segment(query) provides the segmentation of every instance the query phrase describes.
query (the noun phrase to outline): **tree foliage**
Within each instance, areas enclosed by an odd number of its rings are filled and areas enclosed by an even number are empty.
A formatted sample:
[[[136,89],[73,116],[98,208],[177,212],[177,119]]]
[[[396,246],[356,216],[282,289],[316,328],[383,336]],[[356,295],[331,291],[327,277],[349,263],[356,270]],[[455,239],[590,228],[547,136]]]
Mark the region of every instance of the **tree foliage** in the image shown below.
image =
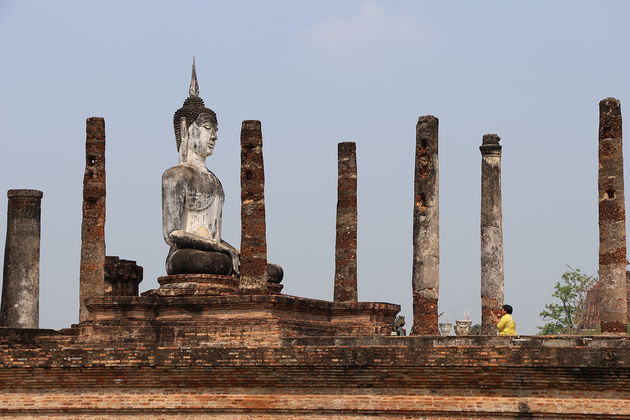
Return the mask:
[[[594,286],[597,281],[597,277],[585,274],[578,269],[567,266],[570,270],[562,274],[561,279],[555,284],[552,296],[557,299],[561,303],[550,303],[545,305],[545,309],[539,314],[547,324],[538,327],[540,335],[565,334],[577,333],[581,315],[583,314],[587,292]]]

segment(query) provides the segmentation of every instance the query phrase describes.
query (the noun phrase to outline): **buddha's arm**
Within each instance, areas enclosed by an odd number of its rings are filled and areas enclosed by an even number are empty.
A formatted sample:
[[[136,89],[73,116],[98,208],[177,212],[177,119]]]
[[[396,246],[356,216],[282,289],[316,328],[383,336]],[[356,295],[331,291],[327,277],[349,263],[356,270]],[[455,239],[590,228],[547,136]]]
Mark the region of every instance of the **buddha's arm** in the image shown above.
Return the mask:
[[[170,246],[179,246],[176,238],[172,238],[171,235],[175,230],[181,229],[182,225],[182,217],[184,209],[185,191],[185,186],[180,177],[172,174],[169,170],[163,174],[162,181],[162,217],[163,237],[166,243]]]
[[[218,243],[211,240],[211,239],[194,234],[180,229],[175,229],[169,235],[169,241],[179,248],[186,248],[197,249],[205,251],[212,251],[230,253],[234,248],[228,244],[222,241]]]

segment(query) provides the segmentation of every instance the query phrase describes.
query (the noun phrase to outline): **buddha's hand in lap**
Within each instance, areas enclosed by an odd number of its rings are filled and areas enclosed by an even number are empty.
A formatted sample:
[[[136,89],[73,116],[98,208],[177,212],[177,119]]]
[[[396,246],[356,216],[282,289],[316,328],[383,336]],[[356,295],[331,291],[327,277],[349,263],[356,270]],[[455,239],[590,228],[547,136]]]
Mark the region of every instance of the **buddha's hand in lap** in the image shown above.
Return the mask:
[[[232,263],[233,269],[236,275],[240,275],[240,255],[239,250],[236,249],[230,245],[223,241],[222,240],[222,245],[224,245],[228,248],[227,252],[230,256],[232,260]]]
[[[169,242],[178,248],[185,249],[196,249],[204,251],[217,251],[216,246],[217,244],[207,238],[181,230],[173,230],[169,236]]]

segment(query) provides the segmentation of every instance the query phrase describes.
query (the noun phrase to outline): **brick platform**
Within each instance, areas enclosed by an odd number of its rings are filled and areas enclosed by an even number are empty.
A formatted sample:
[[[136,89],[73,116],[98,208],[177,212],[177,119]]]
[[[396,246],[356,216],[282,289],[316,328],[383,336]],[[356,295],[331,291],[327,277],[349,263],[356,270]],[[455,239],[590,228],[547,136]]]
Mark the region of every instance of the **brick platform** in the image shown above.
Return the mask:
[[[78,341],[82,343],[105,343],[136,342],[141,344],[166,346],[177,345],[194,346],[201,342],[209,342],[214,346],[267,345],[278,345],[283,338],[302,336],[360,336],[389,335],[393,321],[400,309],[399,305],[375,302],[331,302],[285,295],[268,295],[164,296],[149,293],[141,297],[119,297],[107,296],[90,299],[87,303],[90,313],[89,319],[78,326],[79,333]]]
[[[389,418],[627,418],[630,414],[630,338],[584,337],[554,338],[544,337],[318,337],[287,338],[272,346],[216,346],[210,342],[189,346],[157,346],[123,342],[111,347],[77,343],[77,329],[57,331],[0,329],[0,415],[88,418],[104,417],[218,418],[356,418],[374,416]]]
[[[235,293],[238,283],[225,276],[160,277],[161,288],[136,296],[105,296],[88,299],[89,319],[69,329],[55,330],[0,328],[0,416],[27,418],[222,418],[226,419],[421,418],[584,418],[630,418],[630,337],[573,337],[389,336],[399,305],[375,302],[330,302],[284,295],[269,289],[266,294]]]

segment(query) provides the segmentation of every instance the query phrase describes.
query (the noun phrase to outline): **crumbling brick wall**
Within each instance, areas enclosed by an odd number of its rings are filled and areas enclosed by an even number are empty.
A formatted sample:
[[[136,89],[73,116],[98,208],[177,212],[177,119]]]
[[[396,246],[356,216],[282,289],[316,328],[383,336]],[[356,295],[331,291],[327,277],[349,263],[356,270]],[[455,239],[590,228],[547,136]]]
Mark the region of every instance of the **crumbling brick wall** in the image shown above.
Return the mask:
[[[143,278],[143,267],[137,265],[135,261],[125,260],[115,256],[106,256],[105,261],[105,282],[107,285],[108,294],[114,296],[138,296],[139,292],[138,287]]]
[[[72,333],[37,330],[12,331],[0,336],[0,415],[28,416],[39,415],[75,417],[158,416],[223,416],[227,418],[326,418],[346,416],[378,416],[382,418],[424,417],[491,418],[539,417],[559,418],[625,418],[630,415],[630,339],[613,337],[555,338],[528,337],[514,340],[506,337],[383,337],[346,338],[332,337],[287,339],[279,346],[240,347],[203,345],[155,348],[136,344],[112,347],[80,345],[74,341]]]

